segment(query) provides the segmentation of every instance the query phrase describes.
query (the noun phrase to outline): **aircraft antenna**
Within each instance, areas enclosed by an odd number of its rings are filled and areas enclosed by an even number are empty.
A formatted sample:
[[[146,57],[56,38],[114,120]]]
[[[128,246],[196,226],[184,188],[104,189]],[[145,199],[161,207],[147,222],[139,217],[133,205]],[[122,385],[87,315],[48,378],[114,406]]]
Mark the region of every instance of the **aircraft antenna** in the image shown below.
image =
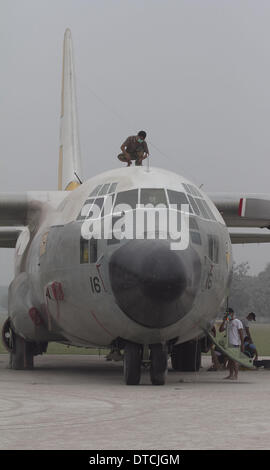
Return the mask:
[[[149,172],[150,172],[150,159],[149,155],[148,155],[146,163],[146,171]]]
[[[74,172],[74,174],[78,180],[80,184],[83,184],[82,180],[80,178],[76,172]]]

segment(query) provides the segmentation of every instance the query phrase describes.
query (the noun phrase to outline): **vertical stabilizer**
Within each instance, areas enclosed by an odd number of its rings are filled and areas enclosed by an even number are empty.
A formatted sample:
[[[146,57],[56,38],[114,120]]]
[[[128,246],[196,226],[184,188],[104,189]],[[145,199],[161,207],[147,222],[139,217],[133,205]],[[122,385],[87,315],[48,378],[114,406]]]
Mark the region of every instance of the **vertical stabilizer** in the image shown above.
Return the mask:
[[[76,97],[74,68],[73,57],[71,31],[67,28],[64,35],[63,56],[62,88],[61,105],[60,134],[59,162],[58,175],[58,190],[73,190],[79,185],[82,178],[82,174],[80,150],[77,119]]]

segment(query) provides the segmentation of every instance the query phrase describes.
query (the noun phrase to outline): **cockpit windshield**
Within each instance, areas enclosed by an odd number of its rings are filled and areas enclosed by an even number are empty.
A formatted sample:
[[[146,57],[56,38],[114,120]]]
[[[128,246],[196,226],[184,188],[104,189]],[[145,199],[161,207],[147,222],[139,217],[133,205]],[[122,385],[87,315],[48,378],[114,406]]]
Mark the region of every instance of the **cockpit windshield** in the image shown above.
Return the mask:
[[[107,200],[115,201],[113,212],[115,214],[124,210],[135,210],[137,206],[146,207],[168,208],[168,203],[179,211],[183,211],[182,205],[186,204],[190,213],[209,220],[216,220],[212,211],[199,189],[192,185],[183,183],[184,192],[170,189],[158,188],[142,188],[132,189],[115,193],[118,183],[114,182],[109,182],[103,184],[97,185],[90,193],[76,220],[82,220],[93,217],[93,209],[96,205],[99,210],[99,217],[104,215],[104,208]],[[118,207],[122,205],[127,207]]]
[[[149,188],[151,189],[146,188],[142,188],[141,190],[140,199],[140,204],[142,205],[146,205],[150,204],[154,206],[161,204],[167,207],[167,203],[165,191],[164,189],[154,188]]]
[[[115,212],[117,212],[117,206],[124,204],[130,206],[131,209],[136,209],[136,205],[138,204],[138,189],[131,189],[133,190],[124,191],[117,193],[115,202],[114,211]]]

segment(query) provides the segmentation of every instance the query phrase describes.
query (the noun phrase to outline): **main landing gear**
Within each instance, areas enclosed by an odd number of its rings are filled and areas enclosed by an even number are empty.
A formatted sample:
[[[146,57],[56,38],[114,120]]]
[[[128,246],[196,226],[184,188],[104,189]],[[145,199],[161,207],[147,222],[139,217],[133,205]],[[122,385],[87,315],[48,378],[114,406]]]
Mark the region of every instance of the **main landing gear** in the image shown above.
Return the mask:
[[[2,332],[2,339],[4,344],[6,348],[10,354],[9,367],[15,370],[29,370],[33,369],[34,365],[34,356],[46,352],[47,348],[47,343],[38,343],[26,341],[24,338],[15,333],[12,328],[11,323],[9,319],[7,319],[3,327]]]
[[[192,372],[199,371],[201,363],[201,342],[197,340],[192,340],[185,343],[173,346],[171,353],[171,360],[172,368],[177,371]]]
[[[141,365],[150,366],[150,377],[153,385],[164,385],[166,380],[167,370],[168,354],[167,345],[155,344],[149,346],[146,352],[146,348],[139,344],[126,341],[124,349],[124,377],[126,385],[137,385],[140,383],[141,375]]]

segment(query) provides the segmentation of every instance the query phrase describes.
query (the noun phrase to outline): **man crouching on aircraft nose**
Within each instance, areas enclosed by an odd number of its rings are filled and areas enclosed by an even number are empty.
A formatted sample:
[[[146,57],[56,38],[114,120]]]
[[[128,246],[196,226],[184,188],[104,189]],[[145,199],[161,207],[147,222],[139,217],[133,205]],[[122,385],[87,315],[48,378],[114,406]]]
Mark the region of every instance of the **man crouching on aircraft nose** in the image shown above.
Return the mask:
[[[118,155],[118,159],[123,162],[127,162],[127,166],[130,166],[132,164],[132,160],[135,160],[135,166],[141,166],[143,160],[149,156],[149,152],[147,144],[145,141],[146,135],[146,131],[139,131],[137,136],[129,136],[121,146],[122,153]]]
[[[242,353],[244,351],[243,330],[243,326],[241,321],[239,319],[235,318],[235,314],[233,308],[228,308],[226,313],[220,326],[219,331],[222,332],[226,330],[226,325],[228,321],[228,338],[230,347],[237,348],[241,348]],[[229,358],[228,364],[229,370],[229,375],[226,379],[234,380],[238,380],[238,374],[239,366],[237,362]]]

